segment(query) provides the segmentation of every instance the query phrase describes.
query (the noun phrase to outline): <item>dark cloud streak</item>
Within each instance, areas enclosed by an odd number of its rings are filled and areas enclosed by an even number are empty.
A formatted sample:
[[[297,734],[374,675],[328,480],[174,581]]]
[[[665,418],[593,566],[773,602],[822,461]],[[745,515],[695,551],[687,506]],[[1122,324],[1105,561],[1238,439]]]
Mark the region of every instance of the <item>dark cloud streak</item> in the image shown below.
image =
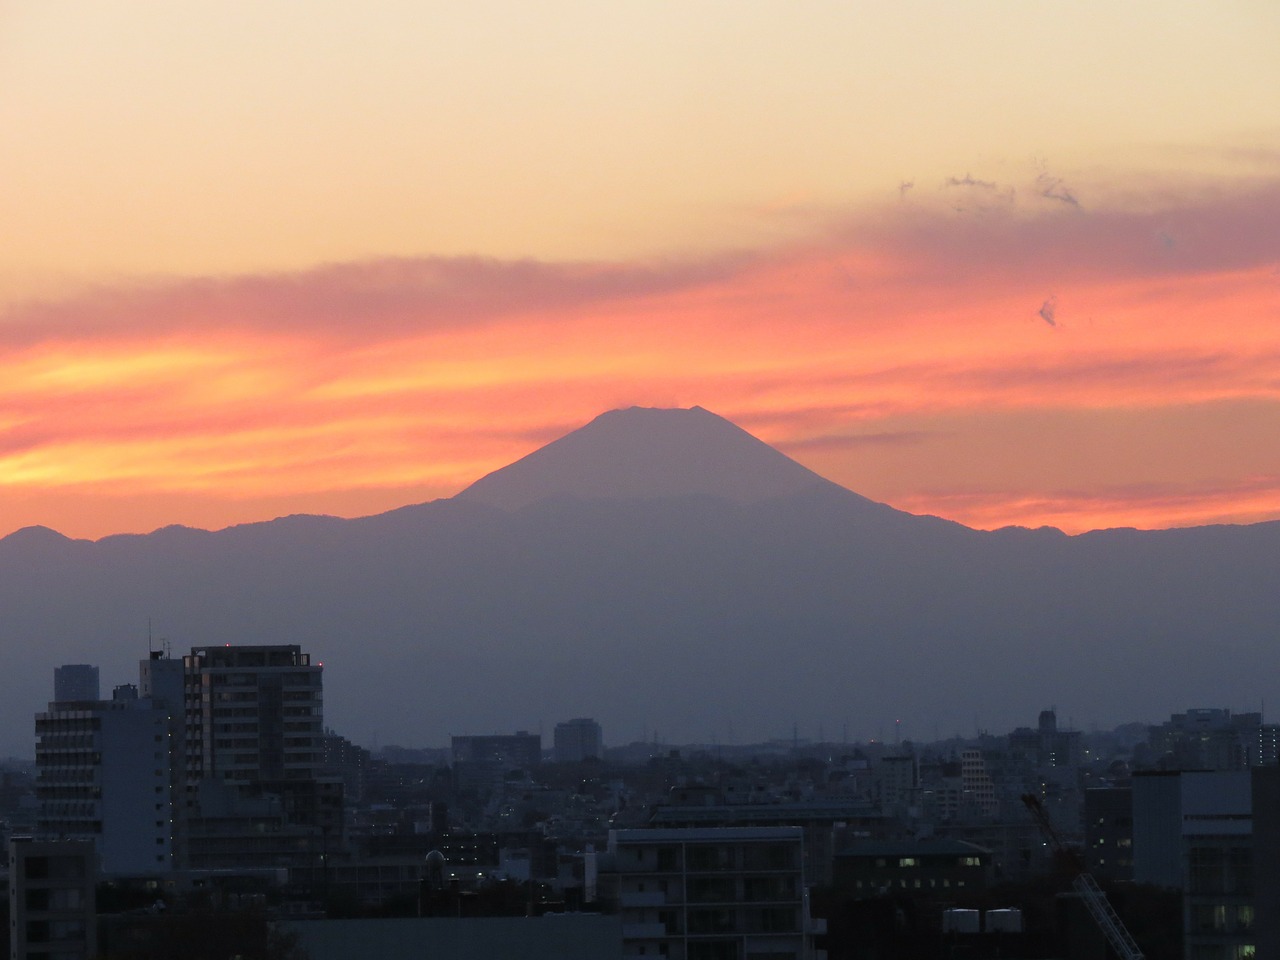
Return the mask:
[[[1056,327],[1056,297],[1052,296],[1043,302],[1041,306],[1037,312],[1038,316],[1051,326]]]
[[[1036,185],[1041,197],[1059,202],[1079,209],[1080,203],[1071,190],[1064,186],[1062,178],[1055,178],[1043,172],[1037,176]]]
[[[949,177],[945,182],[945,186],[952,187],[975,187],[990,190],[994,190],[998,187],[997,182],[978,179],[973,178],[971,174],[967,172],[963,178]]]

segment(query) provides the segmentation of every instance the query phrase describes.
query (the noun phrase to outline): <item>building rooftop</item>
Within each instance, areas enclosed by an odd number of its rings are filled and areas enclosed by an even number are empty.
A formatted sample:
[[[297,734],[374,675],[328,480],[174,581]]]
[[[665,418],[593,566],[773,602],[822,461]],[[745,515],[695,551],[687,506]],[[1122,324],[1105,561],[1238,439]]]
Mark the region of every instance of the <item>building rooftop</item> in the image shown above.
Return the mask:
[[[610,836],[614,841],[631,843],[646,842],[661,843],[680,842],[789,839],[800,839],[803,835],[802,828],[794,826],[776,827],[700,827],[653,829],[622,829],[610,831]]]
[[[837,858],[955,856],[991,856],[991,850],[965,841],[949,839],[929,839],[925,840],[884,841],[860,842],[853,844],[836,854]]]

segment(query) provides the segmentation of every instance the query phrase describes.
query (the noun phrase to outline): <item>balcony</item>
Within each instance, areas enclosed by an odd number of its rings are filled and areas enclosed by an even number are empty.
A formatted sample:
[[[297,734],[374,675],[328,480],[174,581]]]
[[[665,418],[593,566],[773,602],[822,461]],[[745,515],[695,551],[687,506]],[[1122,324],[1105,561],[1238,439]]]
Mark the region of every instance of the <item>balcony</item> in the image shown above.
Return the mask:
[[[646,940],[665,939],[668,935],[664,924],[657,922],[650,922],[646,923],[623,923],[622,934],[624,940]]]
[[[664,906],[667,902],[666,894],[660,891],[628,891],[619,893],[619,903],[622,908],[639,908]]]

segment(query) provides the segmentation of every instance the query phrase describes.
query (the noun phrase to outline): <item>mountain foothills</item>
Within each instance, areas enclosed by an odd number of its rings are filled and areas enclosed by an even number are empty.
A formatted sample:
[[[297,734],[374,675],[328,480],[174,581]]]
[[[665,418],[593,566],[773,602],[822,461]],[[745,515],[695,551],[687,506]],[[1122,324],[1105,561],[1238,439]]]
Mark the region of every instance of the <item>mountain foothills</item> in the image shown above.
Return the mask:
[[[588,714],[601,720],[610,744],[651,737],[673,742],[742,742],[786,736],[875,737],[901,719],[903,736],[924,739],[1032,723],[1041,708],[1056,703],[1061,716],[1108,725],[1201,705],[1257,709],[1280,670],[1280,523],[1157,531],[1107,530],[1071,537],[1052,529],[979,532],[948,521],[902,513],[830,483],[711,412],[694,410],[616,410],[445,499],[354,520],[299,515],[211,532],[178,527],[91,542],[70,540],[44,528],[27,528],[0,540],[1,754],[30,755],[33,715],[51,696],[52,668],[68,661],[100,664],[105,688],[131,680],[148,650],[147,623],[171,641],[175,657],[197,644],[297,642],[325,664],[326,722],[365,745],[444,743],[449,734],[548,729],[559,720]]]

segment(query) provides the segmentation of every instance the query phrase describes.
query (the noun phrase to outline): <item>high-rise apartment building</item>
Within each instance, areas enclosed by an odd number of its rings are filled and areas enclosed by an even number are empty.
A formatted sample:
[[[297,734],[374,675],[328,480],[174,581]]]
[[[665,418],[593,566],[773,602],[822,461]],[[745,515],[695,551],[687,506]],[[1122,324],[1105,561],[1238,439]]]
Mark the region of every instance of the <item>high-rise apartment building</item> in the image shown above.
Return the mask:
[[[198,647],[179,661],[157,652],[140,663],[139,684],[119,687],[111,701],[76,699],[52,702],[36,719],[39,817],[41,835],[92,839],[106,875],[159,874],[175,867],[278,866],[314,859],[316,852],[341,843],[343,788],[339,776],[326,774],[323,752],[321,667],[295,645],[263,646]]]
[[[183,779],[191,865],[207,867],[234,860],[276,862],[290,850],[305,858],[332,839],[336,843],[342,831],[342,780],[325,774],[323,750],[322,668],[296,645],[226,646],[195,647],[183,660],[185,718]]]
[[[322,765],[322,668],[296,645],[262,646],[226,646],[196,647],[183,660],[187,751],[186,781],[218,779],[241,785],[314,779]]]
[[[133,687],[125,687],[110,701],[74,699],[53,701],[35,717],[38,814],[38,829],[43,836],[92,840],[104,875],[141,875],[165,872],[173,866],[174,819],[170,751],[170,710],[166,705],[137,697]]]
[[[999,806],[994,783],[988,771],[982,751],[970,748],[961,751],[961,771],[964,797],[964,801],[975,806],[985,816],[993,816],[998,812]]]

